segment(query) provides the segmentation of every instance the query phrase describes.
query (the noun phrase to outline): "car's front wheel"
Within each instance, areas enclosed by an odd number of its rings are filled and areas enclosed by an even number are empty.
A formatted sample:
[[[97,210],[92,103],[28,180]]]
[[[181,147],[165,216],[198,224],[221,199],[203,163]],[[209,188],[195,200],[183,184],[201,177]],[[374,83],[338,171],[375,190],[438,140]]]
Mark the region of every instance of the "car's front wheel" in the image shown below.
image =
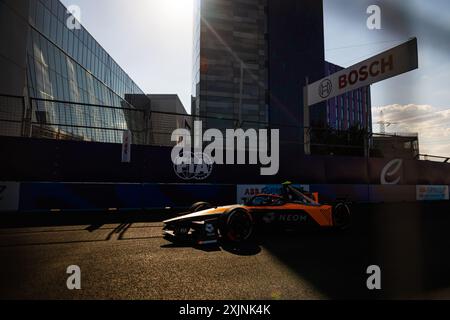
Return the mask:
[[[221,229],[221,234],[224,240],[234,243],[242,243],[250,239],[253,235],[254,223],[253,219],[250,213],[246,210],[242,208],[232,209],[226,216]]]
[[[351,224],[351,213],[350,209],[348,205],[344,203],[338,203],[333,209],[333,224],[335,228],[343,230],[349,228]]]

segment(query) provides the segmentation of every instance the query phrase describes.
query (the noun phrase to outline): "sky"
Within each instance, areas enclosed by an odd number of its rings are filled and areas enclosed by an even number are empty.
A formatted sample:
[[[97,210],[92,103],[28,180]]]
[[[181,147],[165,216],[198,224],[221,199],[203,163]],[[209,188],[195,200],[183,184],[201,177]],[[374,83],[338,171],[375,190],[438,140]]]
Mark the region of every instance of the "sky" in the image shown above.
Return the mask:
[[[81,8],[81,23],[99,43],[144,92],[154,94],[178,94],[187,110],[190,110],[192,78],[193,10],[193,0],[61,0],[65,6],[76,5]]]
[[[380,121],[380,111],[384,112],[384,121],[398,123],[387,128],[387,132],[408,132],[419,133],[421,153],[435,155],[450,156],[450,12],[450,0],[385,0],[381,1],[371,0],[324,0],[326,60],[347,67],[367,58],[406,41],[412,37],[418,37],[419,55],[419,69],[403,75],[372,85],[372,102],[374,123]],[[368,16],[366,9],[373,4],[378,5],[381,10],[382,30],[369,30],[366,24]],[[379,133],[379,126],[375,124],[374,131]]]
[[[372,86],[372,99],[374,123],[380,121],[380,112],[384,111],[384,119],[395,124],[387,128],[387,132],[418,132],[421,144],[421,153],[435,155],[450,156],[450,70],[450,0],[324,0],[324,15],[326,60],[347,67],[406,41],[414,35],[419,40],[419,69]],[[192,64],[193,0],[61,0],[66,6],[77,5],[81,8],[81,22],[86,28],[138,85],[146,93],[177,93],[189,112],[192,81]],[[378,5],[381,9],[381,30],[368,30],[366,22],[369,16],[366,11],[370,5]],[[374,131],[378,131],[378,126],[374,124]]]

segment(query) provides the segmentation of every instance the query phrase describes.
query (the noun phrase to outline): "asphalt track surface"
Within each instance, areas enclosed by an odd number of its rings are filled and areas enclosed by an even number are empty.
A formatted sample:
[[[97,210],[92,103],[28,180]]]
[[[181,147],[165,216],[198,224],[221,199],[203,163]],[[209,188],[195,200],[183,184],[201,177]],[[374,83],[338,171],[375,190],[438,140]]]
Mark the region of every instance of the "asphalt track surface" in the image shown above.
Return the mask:
[[[444,202],[418,206],[410,204],[364,205],[355,207],[353,228],[343,233],[331,231],[288,231],[259,235],[259,241],[240,248],[219,247],[206,249],[172,245],[161,237],[162,221],[166,213],[114,215],[84,214],[63,214],[1,217],[0,242],[0,299],[199,299],[290,299],[343,299],[450,298],[450,231],[450,203]],[[371,265],[379,265],[382,271],[382,291],[368,291],[366,268]],[[82,290],[69,291],[66,286],[66,268],[71,265],[78,265],[81,269]]]

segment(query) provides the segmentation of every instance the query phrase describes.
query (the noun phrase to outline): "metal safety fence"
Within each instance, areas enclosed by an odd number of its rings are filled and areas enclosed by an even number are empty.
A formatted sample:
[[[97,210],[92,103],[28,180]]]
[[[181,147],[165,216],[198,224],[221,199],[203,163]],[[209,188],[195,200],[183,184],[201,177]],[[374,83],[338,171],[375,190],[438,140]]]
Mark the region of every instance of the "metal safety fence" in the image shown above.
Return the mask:
[[[17,96],[0,95],[0,136],[22,137],[108,143],[122,143],[123,132],[131,131],[133,144],[157,146],[173,146],[178,142],[173,140],[173,132],[177,129],[184,129],[193,135],[196,121],[200,122],[203,131],[210,129],[217,129],[224,132],[228,129],[265,129],[269,130],[278,129],[280,134],[280,147],[286,149],[305,150],[304,134],[308,134],[311,140],[306,142],[313,155],[371,156],[379,157],[396,156],[416,159],[419,155],[418,134],[392,135],[373,134],[362,128],[354,127],[344,131],[328,127],[306,127],[296,124],[295,119],[289,119],[293,124],[278,124],[265,121],[240,120],[232,117],[202,116],[156,111],[146,109],[132,108],[126,103],[122,106],[111,106],[35,98],[28,98]]]

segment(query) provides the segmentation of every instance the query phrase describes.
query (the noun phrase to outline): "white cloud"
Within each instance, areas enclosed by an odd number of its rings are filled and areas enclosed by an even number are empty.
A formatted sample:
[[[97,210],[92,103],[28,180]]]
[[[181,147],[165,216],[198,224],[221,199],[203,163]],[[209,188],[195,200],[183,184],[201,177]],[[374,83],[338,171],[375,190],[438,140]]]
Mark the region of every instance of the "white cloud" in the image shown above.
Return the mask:
[[[442,110],[430,105],[414,105],[416,104],[402,105],[395,104],[376,108],[373,108],[374,131],[378,133],[378,126],[376,123],[381,120],[381,111],[383,111],[384,117],[384,121],[397,124],[388,127],[387,132],[410,133],[419,133],[420,145],[420,153],[441,156],[450,156],[450,109]]]

